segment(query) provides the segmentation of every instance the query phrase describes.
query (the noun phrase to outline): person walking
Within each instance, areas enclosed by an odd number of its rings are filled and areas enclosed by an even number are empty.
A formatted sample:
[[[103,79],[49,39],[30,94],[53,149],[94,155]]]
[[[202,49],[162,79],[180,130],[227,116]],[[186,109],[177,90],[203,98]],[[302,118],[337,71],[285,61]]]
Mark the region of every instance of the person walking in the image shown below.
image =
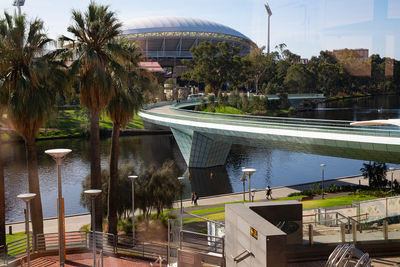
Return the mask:
[[[192,192],[191,199],[191,204],[193,204],[195,200],[195,192]]]
[[[267,201],[268,199],[272,199],[272,190],[269,185],[266,187],[266,197]]]
[[[194,192],[194,205],[196,206],[199,204],[197,202],[199,198],[196,192]]]

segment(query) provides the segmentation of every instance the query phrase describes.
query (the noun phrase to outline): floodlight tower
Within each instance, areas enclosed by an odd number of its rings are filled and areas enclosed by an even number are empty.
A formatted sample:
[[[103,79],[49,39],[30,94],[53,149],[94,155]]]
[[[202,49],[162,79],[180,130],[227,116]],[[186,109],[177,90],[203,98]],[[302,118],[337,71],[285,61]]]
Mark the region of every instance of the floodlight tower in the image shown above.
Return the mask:
[[[270,52],[270,18],[272,14],[272,12],[267,2],[265,5],[264,4],[266,10],[268,14],[268,21],[267,38],[267,54],[271,53]]]
[[[20,17],[21,13],[21,6],[23,6],[25,2],[25,0],[14,0],[13,5],[14,7],[15,5],[18,9],[18,14]]]

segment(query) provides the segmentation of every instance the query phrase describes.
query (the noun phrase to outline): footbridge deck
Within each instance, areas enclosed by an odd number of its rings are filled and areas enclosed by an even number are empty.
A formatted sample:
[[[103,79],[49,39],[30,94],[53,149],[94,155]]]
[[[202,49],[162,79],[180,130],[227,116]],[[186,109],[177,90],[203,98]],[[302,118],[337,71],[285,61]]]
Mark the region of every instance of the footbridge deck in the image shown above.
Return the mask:
[[[236,115],[199,112],[181,109],[181,107],[189,105],[191,103],[183,103],[176,105],[165,105],[142,110],[139,114],[145,122],[170,127],[175,137],[179,147],[189,167],[210,167],[224,164],[231,144],[241,144],[253,146],[261,146],[299,152],[357,159],[396,163],[400,163],[400,128],[396,126],[381,126],[355,127],[350,125],[351,121],[322,120],[314,119],[266,117],[243,115]]]

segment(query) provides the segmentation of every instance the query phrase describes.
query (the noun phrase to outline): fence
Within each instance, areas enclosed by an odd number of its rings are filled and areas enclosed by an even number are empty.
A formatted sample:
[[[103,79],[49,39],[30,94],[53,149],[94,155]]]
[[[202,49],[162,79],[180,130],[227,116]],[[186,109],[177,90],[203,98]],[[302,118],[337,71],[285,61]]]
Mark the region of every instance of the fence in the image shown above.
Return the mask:
[[[366,213],[370,214],[368,219],[367,222],[371,222],[380,220],[389,217],[394,217],[400,215],[400,199],[399,195],[394,197],[390,197],[377,199],[374,200],[362,201],[355,205],[358,206],[360,214]]]

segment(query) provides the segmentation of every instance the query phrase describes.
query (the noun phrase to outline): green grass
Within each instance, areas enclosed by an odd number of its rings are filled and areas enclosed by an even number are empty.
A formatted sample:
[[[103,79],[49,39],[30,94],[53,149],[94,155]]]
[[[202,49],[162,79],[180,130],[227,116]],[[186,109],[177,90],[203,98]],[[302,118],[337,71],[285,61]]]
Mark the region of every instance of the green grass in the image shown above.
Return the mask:
[[[278,201],[291,200],[301,199],[302,198],[307,196],[305,195],[299,195],[297,196],[286,197],[282,198],[272,200],[274,201]]]
[[[7,234],[6,237],[6,242],[7,244],[14,241],[21,239],[26,237],[26,234],[23,232],[18,232],[20,233],[15,233],[11,235]]]
[[[238,109],[233,107],[228,106],[224,107],[217,107],[219,106],[215,107],[215,113],[219,113],[234,114],[247,114],[241,110]],[[210,107],[208,107],[203,111],[207,112],[211,112]]]
[[[374,199],[378,198],[373,196],[359,195],[343,195],[345,196],[328,197],[324,199],[315,200],[311,200],[302,202],[303,204],[303,210],[306,209],[311,209],[321,207],[331,207],[347,205],[351,205],[353,201],[362,201]]]
[[[197,215],[198,215],[210,213],[216,212],[225,211],[225,207],[214,207],[216,208],[211,208],[196,210],[188,213],[192,214]]]

